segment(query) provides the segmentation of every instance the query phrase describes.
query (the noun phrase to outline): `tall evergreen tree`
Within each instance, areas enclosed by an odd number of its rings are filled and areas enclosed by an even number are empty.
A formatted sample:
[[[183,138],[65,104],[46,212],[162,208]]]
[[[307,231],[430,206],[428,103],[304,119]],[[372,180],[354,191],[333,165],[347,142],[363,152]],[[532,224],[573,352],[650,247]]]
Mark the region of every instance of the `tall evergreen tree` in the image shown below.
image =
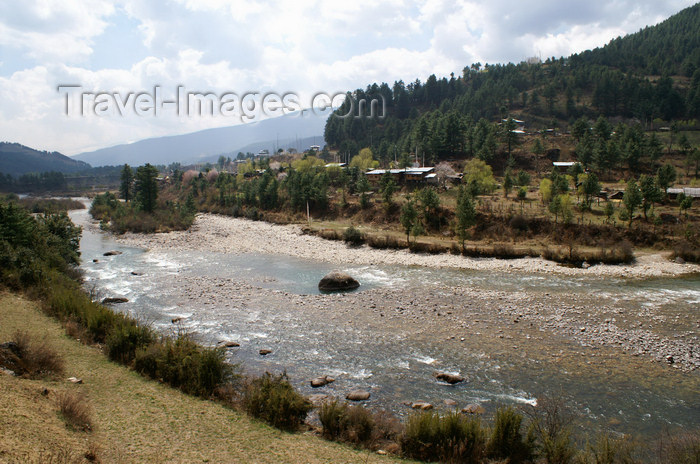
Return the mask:
[[[121,172],[120,195],[121,198],[128,202],[133,199],[133,190],[134,174],[132,168],[127,164],[125,164]]]
[[[158,188],[157,181],[158,171],[155,167],[148,163],[147,164],[138,168],[136,174],[135,197],[144,211],[151,213],[154,211],[158,195]]]

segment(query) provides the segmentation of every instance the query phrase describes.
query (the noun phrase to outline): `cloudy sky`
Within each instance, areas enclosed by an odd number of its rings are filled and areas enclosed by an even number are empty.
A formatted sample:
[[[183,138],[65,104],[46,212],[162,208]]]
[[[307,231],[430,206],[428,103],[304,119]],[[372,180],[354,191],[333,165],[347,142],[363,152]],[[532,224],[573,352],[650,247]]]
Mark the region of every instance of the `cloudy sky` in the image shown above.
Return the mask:
[[[128,106],[120,112],[114,102],[102,103],[103,114],[79,114],[75,98],[79,91],[119,93],[122,98],[160,86],[163,99],[174,97],[178,84],[188,91],[244,94],[250,92],[296,93],[300,106],[308,106],[312,95],[320,91],[330,94],[379,82],[423,80],[432,73],[441,76],[460,73],[464,67],[474,62],[488,63],[519,62],[531,56],[564,56],[607,43],[610,39],[656,23],[692,4],[695,0],[517,0],[462,1],[458,0],[319,1],[313,0],[244,2],[237,0],[116,0],[0,0],[0,140],[71,154],[154,136],[177,134],[240,122],[240,117],[179,115],[174,110],[138,115]],[[79,90],[57,90],[58,85],[79,85]],[[71,105],[66,116],[66,97]]]

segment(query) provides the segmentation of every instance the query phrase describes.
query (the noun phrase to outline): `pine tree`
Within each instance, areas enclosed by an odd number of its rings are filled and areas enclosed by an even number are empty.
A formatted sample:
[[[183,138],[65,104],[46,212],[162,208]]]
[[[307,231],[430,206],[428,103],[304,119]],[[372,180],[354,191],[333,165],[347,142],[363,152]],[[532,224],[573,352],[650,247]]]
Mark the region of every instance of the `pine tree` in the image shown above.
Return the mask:
[[[127,164],[125,164],[121,172],[120,197],[126,201],[124,202],[128,202],[133,199],[133,190],[134,174],[132,168]]]

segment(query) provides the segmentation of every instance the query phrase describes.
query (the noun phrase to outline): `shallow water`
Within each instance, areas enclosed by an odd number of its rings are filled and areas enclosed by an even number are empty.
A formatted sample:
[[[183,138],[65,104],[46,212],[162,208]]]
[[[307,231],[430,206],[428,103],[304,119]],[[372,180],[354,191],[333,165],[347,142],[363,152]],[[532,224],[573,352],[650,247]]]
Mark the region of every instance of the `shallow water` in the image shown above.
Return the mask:
[[[666,427],[700,427],[700,376],[697,371],[687,374],[643,356],[626,356],[616,347],[598,346],[534,326],[513,326],[497,337],[499,304],[525,309],[540,302],[567,307],[577,304],[614,307],[610,316],[621,327],[647,326],[668,338],[696,336],[700,317],[700,280],[696,278],[635,280],[441,269],[401,266],[336,265],[282,256],[195,252],[149,251],[121,246],[108,235],[84,227],[81,249],[87,286],[94,286],[105,296],[125,296],[131,301],[116,307],[163,330],[173,330],[172,318],[184,317],[182,324],[207,343],[233,339],[242,343],[231,359],[242,362],[247,372],[287,371],[294,384],[306,393],[320,393],[309,388],[307,380],[326,373],[339,380],[323,389],[322,393],[341,396],[354,387],[372,389],[371,407],[389,409],[402,416],[411,411],[402,402],[424,400],[441,407],[444,399],[455,399],[461,407],[469,403],[483,403],[492,412],[495,404],[534,404],[540,395],[562,396],[579,415],[586,430],[608,427],[619,432],[652,434]],[[377,299],[377,309],[349,308],[344,312],[324,313],[323,304],[336,305],[341,296],[318,296],[317,281],[336,267],[351,273],[363,284],[356,292],[370,296],[387,289],[398,295],[396,302]],[[400,315],[416,313],[411,301],[398,301],[402,294],[425,294],[427,302],[438,301],[458,309],[449,321],[424,323]],[[472,303],[450,302],[446,287],[468,288],[501,295],[491,306],[478,306],[480,322],[470,313],[460,313]],[[198,277],[225,287],[220,292],[183,298],[183,287],[196,294]],[[226,297],[226,282],[248,283],[256,297]],[[431,378],[437,371],[461,373],[468,381],[452,387]],[[464,340],[447,340],[459,322],[465,320]],[[74,222],[87,225],[88,211],[71,212]],[[122,256],[102,257],[107,250],[122,250]],[[265,358],[258,355],[259,348],[270,348],[274,352]],[[309,301],[309,310],[299,311],[299,301]],[[351,301],[366,301],[358,295],[350,295]]]

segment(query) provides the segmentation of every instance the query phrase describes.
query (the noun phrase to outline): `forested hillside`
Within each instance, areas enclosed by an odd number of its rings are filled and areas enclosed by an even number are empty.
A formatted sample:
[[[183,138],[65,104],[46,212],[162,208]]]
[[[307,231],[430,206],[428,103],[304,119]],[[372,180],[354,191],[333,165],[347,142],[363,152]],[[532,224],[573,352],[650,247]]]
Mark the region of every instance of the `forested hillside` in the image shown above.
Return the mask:
[[[496,154],[495,136],[486,126],[510,115],[525,121],[528,130],[567,129],[580,117],[596,120],[600,115],[646,129],[670,125],[672,121],[700,119],[700,50],[698,34],[700,27],[700,3],[683,11],[656,26],[646,28],[635,34],[613,40],[605,47],[564,58],[549,58],[545,62],[495,65],[476,63],[464,68],[462,75],[438,78],[433,74],[425,81],[372,84],[351,94],[356,100],[384,99],[387,105],[386,118],[346,118],[330,117],[326,123],[325,138],[329,145],[344,154],[354,155],[363,147],[371,147],[383,165],[401,154],[419,152],[432,162],[442,159],[477,156],[488,158]],[[347,101],[336,113],[347,114],[350,106]]]
[[[52,171],[63,173],[70,173],[79,171],[89,169],[90,165],[84,162],[75,160],[57,152],[39,151],[17,143],[0,142],[0,173],[8,174],[14,176],[19,176],[30,173],[42,173]]]

